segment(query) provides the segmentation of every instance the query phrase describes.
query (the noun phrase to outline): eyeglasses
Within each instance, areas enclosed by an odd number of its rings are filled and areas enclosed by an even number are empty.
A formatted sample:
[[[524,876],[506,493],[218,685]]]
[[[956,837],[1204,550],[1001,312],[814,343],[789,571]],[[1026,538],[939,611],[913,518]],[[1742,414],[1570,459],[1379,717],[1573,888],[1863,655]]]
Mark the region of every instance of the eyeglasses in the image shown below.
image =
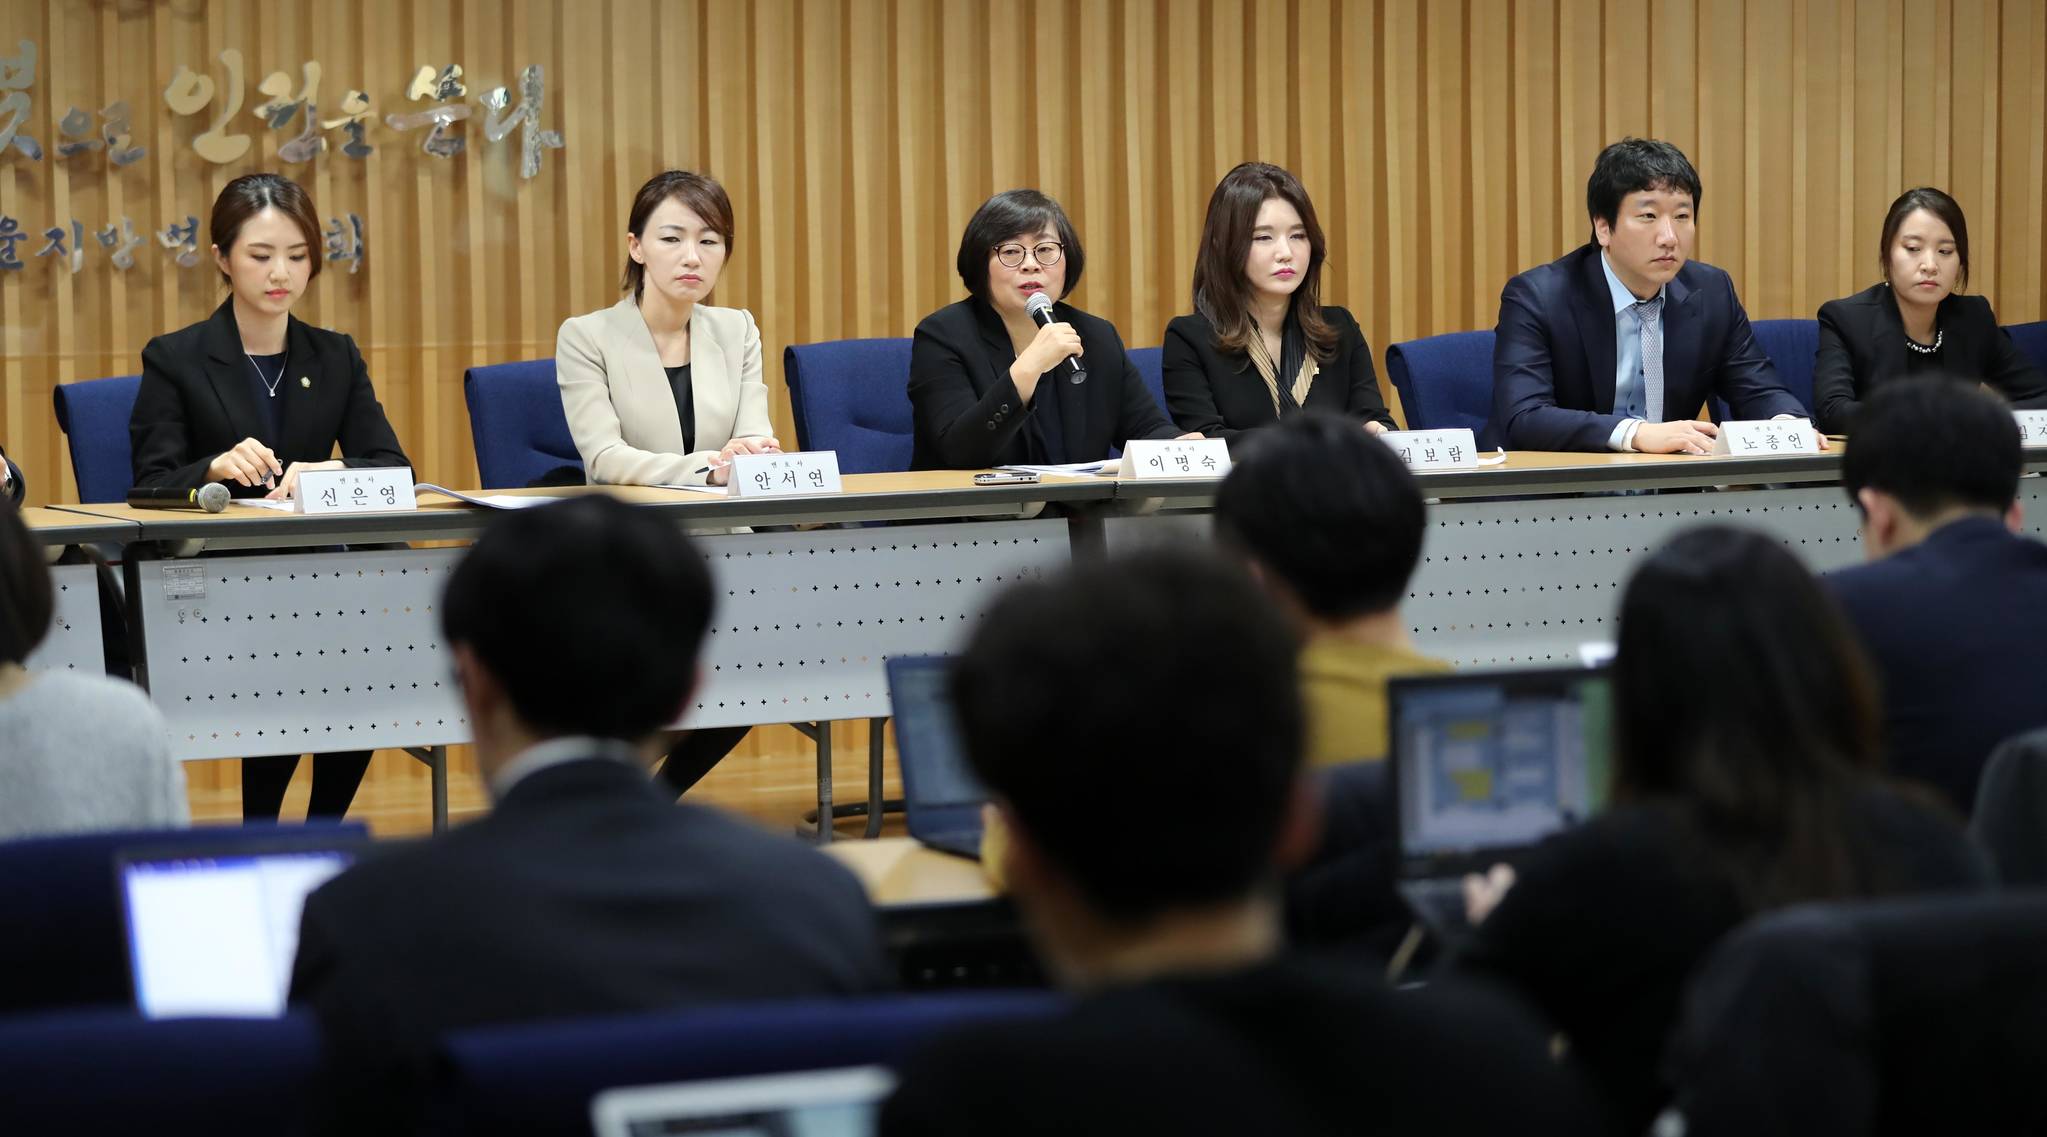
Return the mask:
[[[1020,243],[1008,243],[995,247],[994,253],[999,263],[1008,268],[1014,269],[1022,266],[1027,252],[1032,255],[1040,266],[1049,267],[1058,263],[1063,253],[1063,243],[1046,241],[1029,248]]]

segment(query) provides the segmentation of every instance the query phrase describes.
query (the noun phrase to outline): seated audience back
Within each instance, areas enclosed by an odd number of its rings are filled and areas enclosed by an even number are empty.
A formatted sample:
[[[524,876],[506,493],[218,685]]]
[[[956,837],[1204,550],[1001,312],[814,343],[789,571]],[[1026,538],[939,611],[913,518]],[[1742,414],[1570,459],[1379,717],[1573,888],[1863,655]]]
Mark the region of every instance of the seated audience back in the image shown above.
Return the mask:
[[[1171,548],[1078,567],[1057,578],[1020,585],[995,605],[957,666],[953,692],[970,761],[1009,827],[1005,872],[1041,954],[1061,982],[1081,994],[1072,1009],[1047,1019],[962,1031],[910,1059],[881,1123],[888,1134],[1107,1134],[1588,1133],[1584,1098],[1573,1076],[1550,1061],[1545,1037],[1520,1010],[1488,993],[1449,985],[1423,992],[1393,992],[1369,970],[1288,954],[1280,940],[1276,877],[1313,843],[1314,805],[1304,786],[1294,644],[1281,615],[1245,573],[1203,551]],[[1132,713],[1133,708],[1200,707],[1199,714]],[[1073,683],[1080,673],[1115,677],[1114,683]]]
[[[2047,899],[2035,893],[1805,906],[1759,919],[1729,937],[1702,968],[1686,999],[1685,1017],[1667,1059],[1687,1137],[1789,1137],[1823,1133],[1839,1137],[1988,1137],[2047,1131],[2047,1036],[2039,1029],[2047,1011]]]
[[[1688,975],[1721,936],[1754,914],[1802,901],[1988,887],[1990,869],[1947,809],[1917,787],[1893,787],[1876,776],[1878,725],[1874,682],[1838,609],[1793,555],[1763,534],[1710,526],[1683,533],[1647,560],[1626,587],[1614,670],[1615,728],[1611,807],[1600,817],[1543,842],[1517,865],[1465,883],[1476,935],[1461,968],[1506,979],[1539,1005],[1597,1077],[1630,1132],[1642,1132],[1666,1098],[1657,1066]]]
[[[1833,573],[1827,579],[1875,664],[1882,688],[1888,762],[1891,772],[1938,787],[1958,811],[1969,811],[1988,754],[2006,738],[2047,724],[2047,545],[2017,533],[2023,515],[2016,496],[2022,463],[2019,434],[2008,406],[1977,388],[1935,378],[1904,378],[1879,387],[1860,409],[1854,441],[1843,461],[1843,485],[1864,518],[1863,538],[1871,563]]]
[[[2005,888],[2047,886],[2047,729],[2031,731],[2006,741],[1993,752],[1980,780],[1969,830],[1995,864],[2000,884]]]
[[[1446,671],[1448,664],[1415,649],[1400,607],[1421,552],[1428,514],[1418,483],[1394,452],[1349,419],[1308,409],[1244,437],[1232,471],[1216,497],[1215,520],[1220,540],[1252,564],[1259,581],[1304,638],[1298,671],[1306,718],[1305,759],[1311,767],[1326,768],[1320,794],[1326,806],[1321,840],[1313,859],[1288,878],[1288,925],[1316,943],[1367,939],[1389,952],[1406,927],[1405,912],[1392,890],[1393,855],[1383,772],[1343,768],[1384,759],[1388,743],[1387,680],[1395,676]]]
[[[441,619],[494,808],[490,815],[437,838],[366,860],[313,893],[304,911],[292,997],[318,1013],[337,1071],[317,1114],[337,1131],[367,1132],[391,1119],[366,1110],[407,1108],[438,1035],[457,1027],[739,1000],[854,994],[884,988],[890,981],[873,912],[851,873],[812,849],[709,808],[673,804],[646,772],[657,730],[678,718],[690,693],[712,605],[708,570],[674,524],[595,495],[502,517],[457,566],[445,594]]]
[[[169,735],[160,714],[139,687],[103,676],[63,671],[32,673],[23,664],[47,634],[53,619],[54,591],[43,547],[32,537],[12,503],[0,502],[0,839],[93,830],[144,829],[185,824],[188,810],[182,767],[169,754]]]

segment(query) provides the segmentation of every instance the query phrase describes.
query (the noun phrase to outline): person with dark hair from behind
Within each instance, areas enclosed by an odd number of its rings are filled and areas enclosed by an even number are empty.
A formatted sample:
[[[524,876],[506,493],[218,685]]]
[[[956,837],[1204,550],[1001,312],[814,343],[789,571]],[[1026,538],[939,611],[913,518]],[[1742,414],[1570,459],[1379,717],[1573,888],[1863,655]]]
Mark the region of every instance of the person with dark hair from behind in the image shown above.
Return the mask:
[[[1345,415],[1375,434],[1395,426],[1380,391],[1370,349],[1354,317],[1344,308],[1321,304],[1320,282],[1327,253],[1324,235],[1304,186],[1291,172],[1269,163],[1247,162],[1233,168],[1220,180],[1209,201],[1194,269],[1191,312],[1168,323],[1162,350],[1162,380],[1170,413],[1181,427],[1228,440],[1233,450],[1245,433],[1309,409]]]
[[[1214,512],[1217,537],[1249,560],[1259,581],[1304,638],[1299,674],[1307,712],[1306,761],[1315,767],[1383,758],[1387,742],[1386,679],[1396,675],[1446,671],[1448,664],[1416,651],[1399,608],[1421,553],[1427,510],[1418,483],[1395,452],[1341,416],[1304,411],[1251,440],[1217,493]]]
[[[24,665],[45,638],[53,621],[55,591],[45,553],[11,503],[0,501],[0,840],[55,833],[183,826],[189,814],[182,766],[170,756],[168,728],[148,696],[133,684],[99,675],[58,670],[31,672]]]
[[[1892,773],[1936,786],[1964,814],[1972,810],[1984,764],[1999,742],[2047,722],[2047,545],[2018,533],[2023,514],[2017,495],[2022,462],[2019,433],[2010,408],[1994,395],[1947,378],[1900,378],[1877,390],[1859,411],[1857,432],[1843,460],[1843,486],[1863,517],[1863,541],[1871,563],[1834,572],[1826,578],[1874,662],[1883,687],[1887,759]]]
[[[1884,384],[1906,376],[1941,376],[1964,384],[1993,386],[2019,407],[2047,408],[2047,378],[2026,359],[1999,324],[1987,298],[1961,294],[1968,281],[1970,249],[1965,216],[1956,200],[1939,189],[1918,186],[1895,199],[1886,216],[1878,246],[1882,281],[1852,296],[1827,302],[1818,310],[1819,342],[1813,386],[1819,428],[1832,434],[1850,434],[1863,401]]]
[[[908,1059],[880,1121],[883,1134],[1091,1134],[1588,1133],[1574,1077],[1549,1061],[1545,1037],[1517,1008],[1487,992],[1448,985],[1422,992],[1394,992],[1369,973],[1286,953],[1275,903],[1277,875],[1313,841],[1314,806],[1299,756],[1303,720],[1294,675],[1295,644],[1282,615],[1243,570],[1201,549],[1162,549],[1080,565],[1051,579],[1018,585],[995,604],[958,663],[952,689],[969,761],[1011,829],[1007,874],[1030,933],[1051,970],[1077,1001],[1051,1018],[952,1033]],[[1103,677],[1076,687],[1078,673]]]
[[[1503,288],[1495,342],[1492,432],[1500,444],[1515,450],[1709,453],[1718,429],[1694,419],[1710,395],[1725,399],[1736,420],[1808,417],[1758,345],[1726,271],[1690,260],[1702,185],[1686,155],[1666,141],[1626,138],[1600,153],[1586,190],[1593,240],[1554,262],[1519,273]]]
[[[1688,976],[1719,938],[1754,914],[1800,902],[1989,887],[1989,864],[1941,803],[1912,786],[1892,786],[1879,776],[1877,693],[1866,662],[1837,606],[1795,557],[1768,535],[1709,525],[1682,533],[1648,557],[1625,587],[1614,664],[1614,766],[1607,812],[1541,843],[1520,861],[1465,880],[1468,915],[1477,928],[1459,969],[1509,980],[1545,1012],[1608,1094],[1627,1133],[1643,1133],[1668,1095],[1657,1070]]]
[[[1353,419],[1308,409],[1247,438],[1215,501],[1216,536],[1225,547],[1246,558],[1259,582],[1304,638],[1298,673],[1306,714],[1305,761],[1322,772],[1323,828],[1316,854],[1286,880],[1289,930],[1304,940],[1353,943],[1384,952],[1404,928],[1405,910],[1393,891],[1393,855],[1382,763],[1389,741],[1387,681],[1394,676],[1443,672],[1447,663],[1416,651],[1399,608],[1422,550],[1427,509],[1417,480],[1391,448],[1361,430]]]
[[[442,627],[494,811],[444,835],[365,860],[313,892],[304,908],[290,1000],[316,1012],[335,1076],[314,1106],[330,1132],[383,1132],[413,1107],[438,1035],[482,1024],[747,1000],[859,994],[892,985],[875,915],[852,874],[814,849],[709,808],[675,803],[646,776],[660,728],[678,717],[696,682],[713,600],[708,569],[675,524],[595,495],[500,517],[455,567],[442,602]]]
[[[969,297],[926,316],[914,330],[908,390],[915,425],[911,469],[973,469],[1003,464],[1065,464],[1102,460],[1128,440],[1200,436],[1178,435],[1141,379],[1113,325],[1063,302],[1079,283],[1086,260],[1077,231],[1058,202],[1038,190],[1016,189],[995,195],[979,207],[962,233],[955,266]],[[1036,326],[1027,306],[1039,294],[1052,303],[1052,322]],[[1083,382],[1070,382],[1062,364],[1074,356],[1087,370]]]
[[[222,189],[211,211],[209,229],[215,266],[230,294],[206,320],[150,339],[141,354],[142,373],[129,426],[135,486],[194,490],[212,481],[224,484],[235,496],[290,500],[302,472],[347,468],[400,467],[410,465],[375,393],[362,355],[351,336],[308,324],[290,313],[322,271],[324,240],[314,203],[301,185],[276,173],[253,173],[233,179]],[[314,755],[308,817],[339,817],[347,812],[372,756],[367,750]],[[243,817],[250,821],[276,821],[300,755],[244,757],[240,764]]]

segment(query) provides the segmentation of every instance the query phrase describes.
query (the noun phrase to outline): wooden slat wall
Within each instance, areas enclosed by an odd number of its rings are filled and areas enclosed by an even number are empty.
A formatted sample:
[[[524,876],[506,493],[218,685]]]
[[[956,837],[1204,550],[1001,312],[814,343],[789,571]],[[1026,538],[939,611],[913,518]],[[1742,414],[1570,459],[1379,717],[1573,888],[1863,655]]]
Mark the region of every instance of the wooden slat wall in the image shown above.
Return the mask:
[[[1583,240],[1583,179],[1600,144],[1629,131],[1671,138],[1693,156],[1706,180],[1698,255],[1732,271],[1754,316],[1800,316],[1875,279],[1873,245],[1884,205],[1904,186],[1933,182],[1957,194],[1972,220],[1976,283],[2008,322],[2041,318],[2047,113],[2047,9],[2034,0],[1154,0],[603,0],[358,1],[216,0],[201,4],[9,0],[1,48],[28,37],[42,49],[28,130],[52,152],[42,163],[0,157],[0,208],[34,233],[74,215],[93,228],[125,213],[150,230],[205,207],[230,176],[275,164],[283,140],[253,117],[262,75],[318,58],[327,115],[350,85],[375,97],[374,156],[284,168],[307,183],[324,217],[360,212],[370,227],[368,266],[322,277],[301,315],[355,335],[422,478],[475,481],[460,375],[468,364],[548,355],[560,320],[614,300],[627,196],[651,172],[673,164],[712,171],[734,194],[741,233],[717,301],[756,312],[776,379],[784,344],[856,336],[899,336],[959,292],[951,256],[966,217],[993,190],[1034,183],[1069,206],[1090,252],[1078,303],[1115,321],[1132,345],[1153,344],[1185,300],[1206,194],[1229,165],[1254,156],[1291,166],[1307,180],[1333,244],[1326,296],[1357,311],[1375,348],[1420,335],[1491,325],[1503,278]],[[74,500],[67,456],[49,409],[53,383],[132,372],[147,337],[203,317],[222,292],[208,270],[176,270],[152,241],[134,272],[116,273],[96,246],[76,277],[43,260],[0,278],[0,440],[31,474],[33,502]],[[547,122],[568,141],[530,182],[516,177],[517,135],[485,144],[480,112],[464,126],[470,152],[450,162],[381,125],[418,65],[460,63],[474,95],[539,62],[548,72]],[[237,127],[257,140],[251,158],[220,168],[190,151],[226,97],[192,118],[170,116],[160,92],[181,61],[218,78],[223,48],[246,57]],[[125,98],[149,158],[112,174],[102,155],[55,159],[58,118]]]

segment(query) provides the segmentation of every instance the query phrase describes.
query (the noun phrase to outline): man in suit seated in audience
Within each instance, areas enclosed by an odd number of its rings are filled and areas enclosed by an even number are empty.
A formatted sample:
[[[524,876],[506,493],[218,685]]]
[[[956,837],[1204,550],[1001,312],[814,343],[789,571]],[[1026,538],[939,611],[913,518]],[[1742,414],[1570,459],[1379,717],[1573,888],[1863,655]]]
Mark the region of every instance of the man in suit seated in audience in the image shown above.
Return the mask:
[[[1629,138],[1608,146],[1599,156],[1586,191],[1593,241],[1549,264],[1512,277],[1502,292],[1495,344],[1492,432],[1501,445],[1514,450],[1709,453],[1718,428],[1695,419],[1710,394],[1726,400],[1736,420],[1806,417],[1808,412],[1785,387],[1756,341],[1726,271],[1690,260],[1701,193],[1700,177],[1684,154],[1668,142]]]
[[[1286,953],[1275,899],[1279,873],[1313,843],[1316,807],[1301,764],[1302,719],[1294,641],[1281,614],[1244,571],[1201,549],[1165,549],[1077,566],[1055,578],[1018,585],[995,605],[956,668],[953,695],[969,760],[1010,827],[1006,875],[1043,959],[1077,1001],[1051,1018],[959,1032],[912,1057],[881,1119],[884,1134],[1098,1134],[1591,1133],[1575,1076],[1550,1061],[1543,1031],[1492,993],[1450,986],[1396,993],[1372,972]]]
[[[648,779],[658,732],[687,708],[713,603],[709,570],[675,524],[601,495],[501,516],[456,566],[443,597],[442,628],[494,811],[451,832],[367,859],[311,894],[303,914],[291,999],[317,1012],[334,1072],[315,1112],[332,1132],[381,1132],[417,1106],[421,1074],[443,1032],[473,1025],[738,1001],[860,994],[891,986],[875,915],[854,876],[816,850],[711,808],[675,802]]]
[[[1863,538],[1871,563],[1835,572],[1827,578],[1876,664],[1883,690],[1886,742],[1890,771],[1938,787],[1964,815],[1971,811],[1984,764],[1999,742],[2047,722],[2047,547],[2018,533],[2023,518],[2017,492],[2022,465],[2020,436],[2009,405],[1980,388],[1912,378],[1883,387],[1866,403],[1843,461],[1843,486],[1864,517]]]

